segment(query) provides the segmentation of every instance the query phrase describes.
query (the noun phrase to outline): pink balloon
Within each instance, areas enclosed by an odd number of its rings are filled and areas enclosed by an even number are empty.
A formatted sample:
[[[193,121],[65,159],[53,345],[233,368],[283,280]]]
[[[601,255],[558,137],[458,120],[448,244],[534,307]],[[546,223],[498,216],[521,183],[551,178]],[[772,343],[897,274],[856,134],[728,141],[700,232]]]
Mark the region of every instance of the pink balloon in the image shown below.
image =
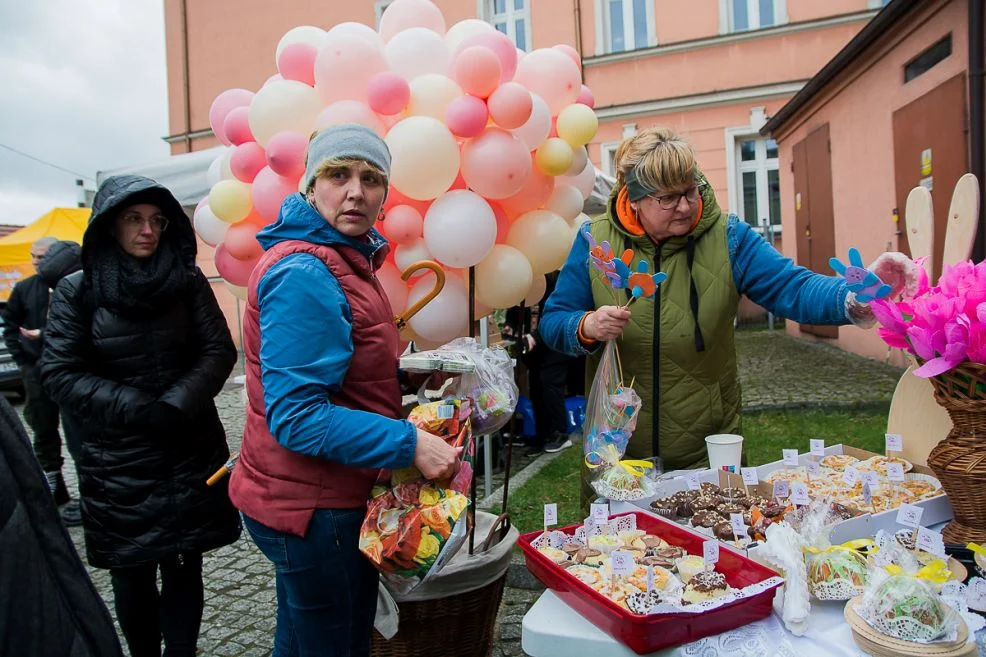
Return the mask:
[[[486,129],[480,136],[465,144],[462,150],[461,163],[461,174],[470,188],[487,199],[502,199],[511,196],[521,190],[531,171],[532,165],[531,156],[524,142],[505,130],[493,127]]]
[[[590,88],[583,84],[576,102],[587,106],[594,109],[595,103],[594,96]]]
[[[407,300],[409,289],[407,283],[401,279],[401,275],[396,266],[390,262],[386,262],[376,273],[377,278],[384,290],[390,303],[393,314],[397,315],[403,312],[407,305]]]
[[[540,208],[547,202],[555,186],[555,178],[542,172],[538,166],[532,166],[531,172],[520,191],[508,198],[501,200],[500,204],[510,217],[516,217],[527,212]]]
[[[489,204],[494,213],[496,220],[497,231],[496,244],[505,244],[510,226],[510,222],[507,213],[499,203],[490,201]]]
[[[457,60],[460,54],[467,48],[478,46],[485,47],[493,51],[499,59],[501,64],[500,83],[507,82],[513,79],[518,65],[518,59],[517,50],[514,44],[508,36],[496,30],[491,30],[476,34],[466,39],[458,46],[453,54],[453,61]]]
[[[573,47],[567,44],[560,44],[553,46],[554,49],[563,53],[567,56],[577,65],[581,71],[582,68],[582,63],[581,58],[577,50]]]
[[[308,137],[300,133],[292,131],[285,131],[276,134],[268,141],[266,153],[267,163],[276,174],[291,179],[298,179],[305,171],[305,154],[308,143]]]
[[[540,96],[548,105],[551,116],[555,116],[566,107],[576,101],[581,90],[582,82],[578,66],[562,52],[551,48],[542,48],[529,53],[518,66],[514,80],[522,84],[530,91]]]
[[[379,117],[366,103],[355,100],[338,100],[327,107],[316,117],[315,126],[317,131],[330,126],[351,123],[359,124],[369,128],[382,137],[386,134],[386,128]]]
[[[252,197],[254,207],[261,216],[269,221],[276,221],[282,203],[287,196],[298,191],[298,183],[275,173],[270,167],[264,167],[257,175],[253,182]]]
[[[502,67],[499,57],[492,49],[481,46],[470,46],[461,51],[454,61],[453,66],[453,78],[459,85],[465,93],[485,99],[497,88],[501,81]]]
[[[248,285],[250,276],[260,257],[245,261],[234,258],[228,251],[222,242],[216,248],[214,257],[214,261],[217,271],[225,280],[234,285],[244,287]]]
[[[254,96],[253,92],[243,89],[229,89],[219,94],[212,103],[209,113],[210,126],[217,137],[223,145],[231,145],[224,132],[224,122],[229,112],[234,108],[248,106]]]
[[[246,183],[252,183],[258,172],[266,166],[266,157],[265,150],[258,143],[250,141],[236,146],[229,159],[230,170],[237,179]]]
[[[249,261],[257,258],[264,252],[256,238],[258,228],[253,224],[242,221],[231,226],[227,231],[222,243],[228,253],[238,260]]]
[[[387,71],[389,68],[380,45],[360,36],[346,34],[328,35],[325,45],[319,50],[314,67],[314,75],[318,92],[326,104],[345,99],[367,101],[368,81],[375,75]]]
[[[379,224],[388,239],[399,245],[409,244],[422,236],[423,222],[423,216],[419,211],[409,205],[399,205],[385,213],[385,219]]]
[[[406,29],[414,27],[421,27],[429,29],[441,35],[446,33],[446,25],[441,10],[430,0],[397,0],[389,5],[380,20],[379,32],[385,42],[389,41],[398,33]]]
[[[226,116],[223,123],[223,130],[228,142],[233,145],[238,145],[255,141],[249,125],[249,107],[238,107],[231,110]]]
[[[499,86],[490,96],[487,103],[491,117],[496,124],[507,129],[516,129],[525,124],[530,118],[533,108],[533,100],[530,93],[520,84],[513,82],[508,82]]]
[[[392,186],[388,189],[388,194],[384,204],[384,211],[388,212],[395,207],[401,205],[408,205],[419,211],[423,217],[431,203],[430,201],[420,201],[406,196]]]
[[[445,117],[445,123],[454,136],[472,138],[482,133],[487,124],[489,117],[486,103],[482,99],[469,95],[464,95],[452,101],[446,110]]]
[[[318,51],[316,47],[308,43],[296,42],[283,48],[277,60],[278,70],[283,79],[301,82],[311,86],[315,85],[314,66]]]
[[[368,82],[367,90],[369,107],[377,113],[388,116],[397,115],[405,108],[410,98],[410,86],[407,80],[396,73],[388,71],[374,75]]]

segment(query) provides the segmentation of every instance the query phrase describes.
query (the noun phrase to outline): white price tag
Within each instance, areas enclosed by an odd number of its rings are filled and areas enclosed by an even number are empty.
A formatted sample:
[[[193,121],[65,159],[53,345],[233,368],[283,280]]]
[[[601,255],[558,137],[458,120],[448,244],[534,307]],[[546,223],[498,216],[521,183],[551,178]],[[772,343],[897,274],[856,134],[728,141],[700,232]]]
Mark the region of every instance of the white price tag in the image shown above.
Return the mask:
[[[848,466],[844,469],[843,480],[848,486],[853,487],[855,486],[859,479],[859,471],[855,468],[851,466]]]
[[[868,506],[872,506],[873,502],[872,495],[872,489],[869,483],[864,479],[862,486],[862,492],[865,504]]]
[[[894,434],[888,433],[884,435],[886,440],[885,447],[887,452],[899,452],[903,451],[903,437],[899,434]]]
[[[784,480],[779,480],[773,483],[773,497],[778,499],[787,498],[790,494],[790,486],[788,481]]]
[[[796,505],[806,505],[811,504],[807,487],[803,482],[794,482],[791,486],[791,501]]]
[[[952,597],[959,596],[961,592],[961,583],[953,580],[943,583],[941,591],[941,597],[950,596]]]
[[[746,486],[759,484],[759,479],[756,467],[749,467],[747,468],[742,468],[741,470],[743,482]]]
[[[902,464],[894,462],[889,462],[887,466],[888,479],[892,482],[903,482],[905,479],[905,475]]]
[[[614,575],[623,576],[628,576],[632,575],[635,569],[635,565],[632,553],[621,551],[615,551],[610,554],[612,565],[612,570]]]
[[[719,559],[719,542],[715,540],[706,540],[703,544],[703,556],[706,569],[709,569],[715,565]]]
[[[918,549],[935,555],[944,559],[946,559],[945,547],[942,534],[940,532],[923,527],[919,527],[917,536],[916,545]]]
[[[744,521],[742,513],[730,513],[730,521],[733,533],[737,540],[747,535],[747,527]]]
[[[787,466],[799,466],[798,457],[798,450],[794,449],[782,449],[783,463]]]
[[[810,439],[810,454],[817,456],[825,456],[825,441],[821,439]]]
[[[699,472],[690,472],[685,475],[686,484],[689,490],[700,490],[701,484],[699,477]]]
[[[817,477],[821,477],[821,466],[819,462],[811,460],[806,461],[807,471],[810,476]]]
[[[557,524],[557,503],[544,504],[544,528]]]
[[[908,504],[901,504],[898,510],[896,521],[899,524],[915,528],[920,526],[921,518],[923,514],[923,508]]]
[[[871,490],[880,486],[880,479],[878,473],[874,472],[863,472],[862,477],[863,482],[869,486]]]
[[[656,586],[655,581],[654,566],[647,566],[647,577],[646,582],[647,588],[647,592],[651,592],[655,590]]]
[[[609,515],[609,507],[608,503],[595,503],[591,505],[590,516],[593,522],[599,525],[608,523]]]

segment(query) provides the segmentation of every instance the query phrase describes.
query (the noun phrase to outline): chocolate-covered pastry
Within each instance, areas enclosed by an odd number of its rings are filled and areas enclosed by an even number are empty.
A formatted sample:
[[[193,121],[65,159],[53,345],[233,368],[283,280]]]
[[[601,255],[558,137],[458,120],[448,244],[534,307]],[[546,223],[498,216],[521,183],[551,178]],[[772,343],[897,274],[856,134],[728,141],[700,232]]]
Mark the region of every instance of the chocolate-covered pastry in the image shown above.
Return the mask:
[[[663,517],[673,520],[677,518],[676,509],[677,504],[667,499],[659,499],[651,502],[650,507],[654,512]]]
[[[691,521],[692,526],[697,527],[711,528],[722,519],[715,511],[709,510],[701,510],[696,512]]]
[[[573,556],[573,561],[580,564],[585,562],[589,558],[602,556],[602,552],[593,548],[583,547]]]
[[[724,502],[716,507],[716,511],[728,519],[730,513],[741,513],[745,510],[744,507],[736,503],[728,503]]]
[[[748,526],[752,525],[752,513],[749,511],[744,511],[742,515],[743,515],[743,520],[744,524]]]
[[[709,482],[701,482],[700,489],[702,494],[721,495],[721,489],[716,485]]]
[[[748,497],[744,489],[733,487],[729,487],[720,489],[720,497],[725,501],[732,501],[737,502],[742,498]]]
[[[626,604],[629,610],[634,614],[643,615],[647,614],[662,601],[660,595],[657,591],[643,592],[633,593],[626,598]]]
[[[646,556],[637,560],[638,563],[645,566],[658,566],[674,572],[675,568],[674,560],[664,558],[657,556]]]
[[[666,543],[659,537],[652,535],[648,534],[641,537],[641,541],[642,541],[646,548],[658,548]]]
[[[686,553],[684,549],[678,546],[672,545],[665,545],[665,546],[654,549],[654,555],[662,558],[673,559],[682,558]]]
[[[853,507],[841,503],[833,502],[831,505],[832,512],[840,519],[845,520],[852,518],[860,513]]]
[[[770,500],[759,495],[752,495],[741,501],[747,508],[751,508],[754,506],[762,507],[767,504]]]
[[[723,541],[731,541],[735,539],[732,529],[732,524],[728,521],[720,521],[714,525],[713,530],[715,537]]]
[[[785,512],[785,507],[773,501],[769,501],[768,503],[758,507],[764,517],[773,519],[783,515]]]
[[[692,505],[696,512],[702,510],[708,510],[715,509],[719,502],[718,498],[710,495],[703,495],[692,501]]]

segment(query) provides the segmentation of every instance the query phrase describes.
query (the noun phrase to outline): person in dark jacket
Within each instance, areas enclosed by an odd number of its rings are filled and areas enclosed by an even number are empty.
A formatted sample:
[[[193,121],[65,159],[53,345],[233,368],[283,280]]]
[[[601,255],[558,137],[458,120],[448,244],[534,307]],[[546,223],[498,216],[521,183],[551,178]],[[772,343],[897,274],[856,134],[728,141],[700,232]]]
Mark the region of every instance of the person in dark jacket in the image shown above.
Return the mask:
[[[98,189],[82,248],[83,271],[63,279],[53,295],[41,362],[42,381],[53,400],[83,423],[80,491],[88,561],[94,567],[110,569],[117,615],[132,657],[160,656],[163,636],[166,657],[193,657],[203,610],[202,553],[234,542],[240,534],[239,519],[228,498],[226,484],[208,487],[205,480],[230,457],[225,434],[213,400],[230,374],[237,356],[227,324],[206,278],[195,266],[196,240],[188,217],[170,192],[150,179],[137,176],[114,176]],[[155,579],[160,568],[162,586],[159,593]]]
[[[7,401],[0,397],[0,556],[0,656],[123,657],[109,613],[89,578],[65,528],[61,526],[52,496],[45,493],[48,485],[21,422]]]
[[[62,506],[71,500],[61,472],[63,462],[61,437],[59,431],[59,409],[42,388],[38,368],[42,345],[40,336],[46,322],[51,286],[36,272],[14,286],[4,311],[3,337],[12,358],[19,368],[25,393],[24,417],[33,434],[35,454],[45,473],[57,505]],[[32,263],[36,270],[42,265],[50,247],[58,241],[55,237],[43,237],[33,243],[31,249]]]

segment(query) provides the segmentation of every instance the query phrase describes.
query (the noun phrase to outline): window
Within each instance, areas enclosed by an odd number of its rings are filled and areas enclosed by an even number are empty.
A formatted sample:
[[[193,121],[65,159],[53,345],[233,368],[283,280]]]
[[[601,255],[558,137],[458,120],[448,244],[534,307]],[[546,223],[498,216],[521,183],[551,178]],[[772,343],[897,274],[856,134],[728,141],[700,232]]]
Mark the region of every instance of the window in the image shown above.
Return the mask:
[[[952,54],[952,42],[951,33],[920,54],[910,62],[905,65],[904,70],[904,83],[908,82],[921,75]]]
[[[620,142],[610,142],[601,145],[600,159],[601,169],[606,175],[616,178],[615,156]]]
[[[728,15],[728,32],[740,32],[761,29],[787,23],[787,11],[786,0],[720,0],[720,11],[725,11]]]
[[[378,0],[374,3],[374,7],[376,23],[377,28],[379,29],[381,17],[386,10],[395,0]]]
[[[518,48],[527,51],[531,49],[530,34],[530,13],[528,9],[528,0],[490,0],[487,4],[487,11],[490,21],[496,29],[505,34],[513,41]]]
[[[654,0],[597,0],[597,24],[602,27],[601,34],[597,31],[598,42],[604,49],[598,54],[630,51],[656,45],[656,24],[653,12]]]
[[[768,221],[774,232],[778,232],[781,222],[779,182],[778,149],[776,142],[772,139],[747,137],[736,139],[736,187],[739,192],[739,207],[735,210],[752,226],[760,228],[764,222]]]
[[[889,3],[889,0],[868,0],[868,7],[872,9],[875,8],[881,8],[885,6]]]

